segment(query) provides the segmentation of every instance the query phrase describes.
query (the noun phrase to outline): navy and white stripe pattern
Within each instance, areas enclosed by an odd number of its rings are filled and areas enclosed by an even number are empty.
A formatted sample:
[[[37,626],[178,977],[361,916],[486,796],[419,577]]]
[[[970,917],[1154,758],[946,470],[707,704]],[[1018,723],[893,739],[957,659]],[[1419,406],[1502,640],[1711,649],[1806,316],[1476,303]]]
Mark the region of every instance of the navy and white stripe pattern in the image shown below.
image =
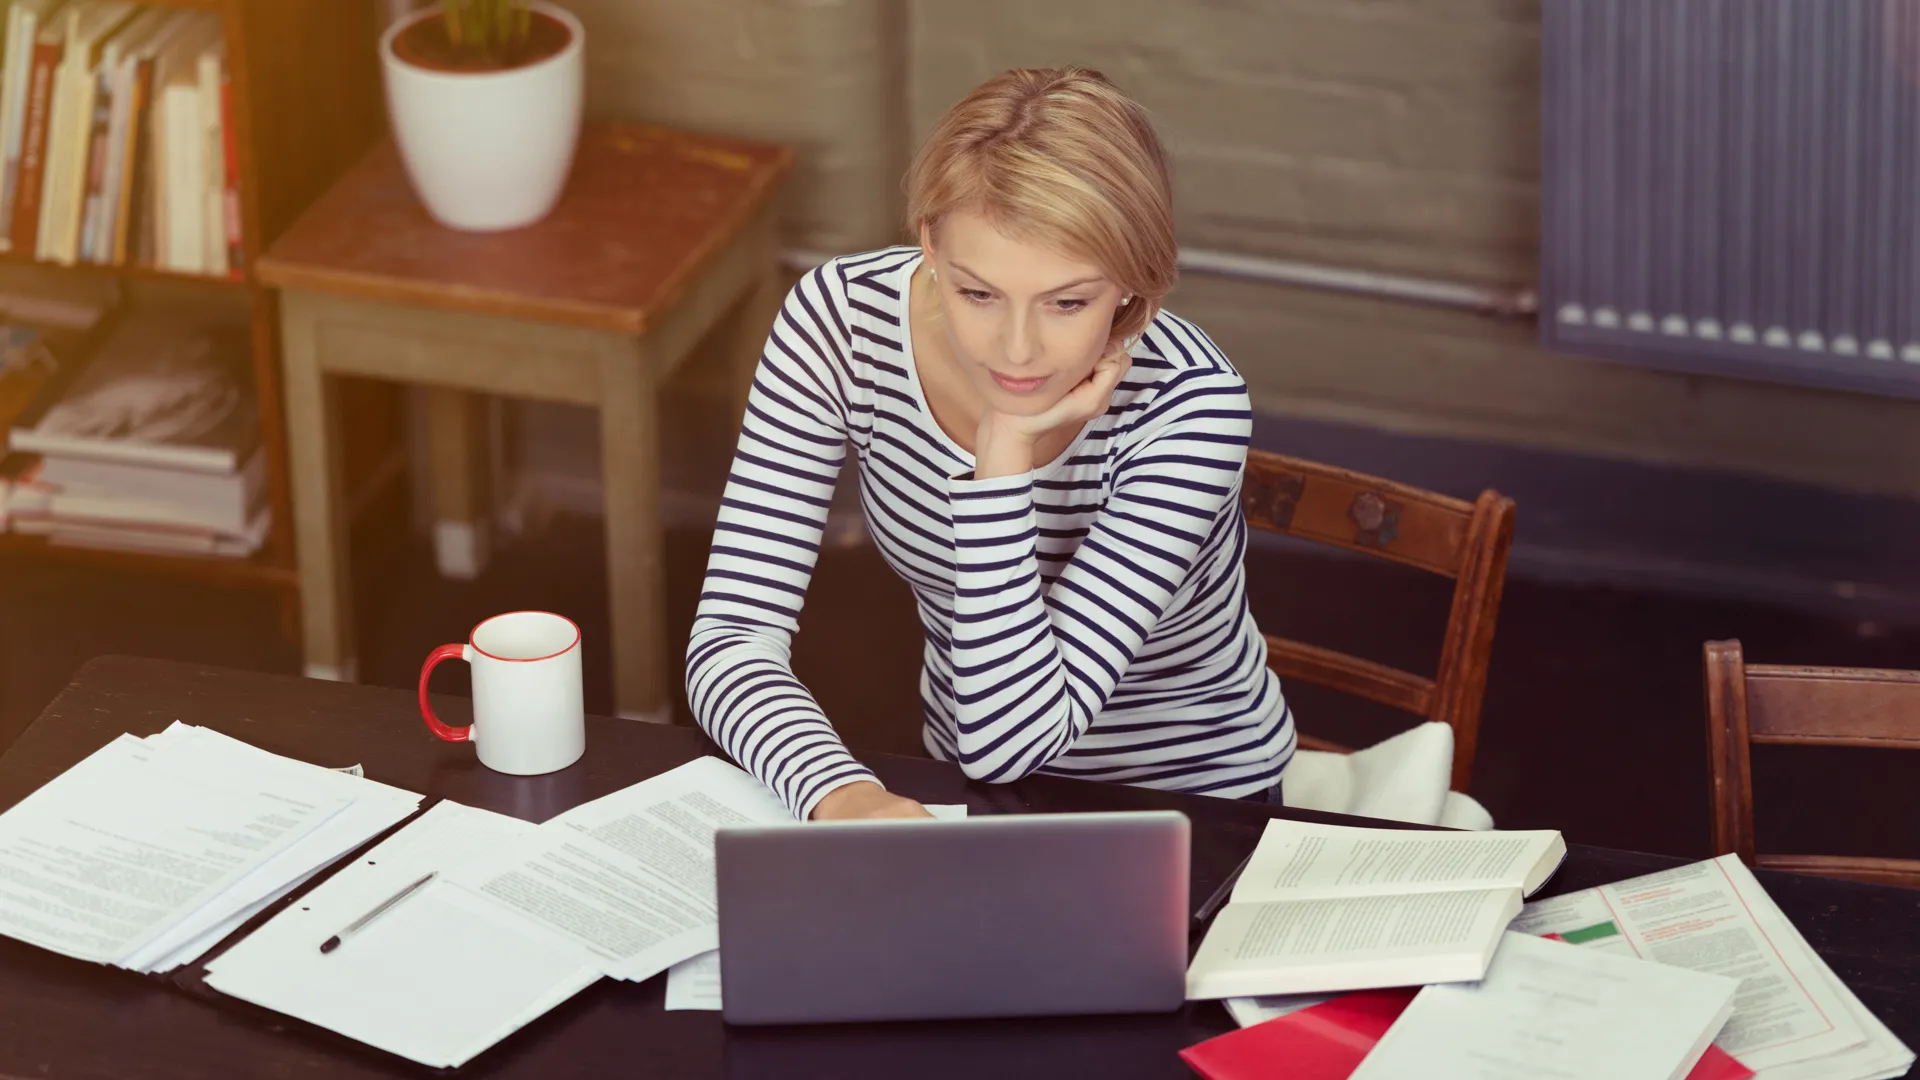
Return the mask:
[[[848,752],[789,664],[790,647],[846,446],[854,449],[868,527],[884,559],[912,586],[925,635],[921,690],[926,748],[977,779],[1002,782],[1039,771],[1238,798],[1275,783],[1295,749],[1292,722],[1245,598],[1243,561],[1247,533],[1238,496],[1252,416],[1244,382],[1201,330],[1163,310],[1142,336],[1112,404],[1057,460],[1022,475],[974,481],[972,457],[941,430],[925,404],[912,355],[906,300],[919,249],[895,248],[830,261],[791,291],[762,356],[716,531],[688,653],[688,692],[697,720],[714,739],[804,818],[827,791],[873,775]]]

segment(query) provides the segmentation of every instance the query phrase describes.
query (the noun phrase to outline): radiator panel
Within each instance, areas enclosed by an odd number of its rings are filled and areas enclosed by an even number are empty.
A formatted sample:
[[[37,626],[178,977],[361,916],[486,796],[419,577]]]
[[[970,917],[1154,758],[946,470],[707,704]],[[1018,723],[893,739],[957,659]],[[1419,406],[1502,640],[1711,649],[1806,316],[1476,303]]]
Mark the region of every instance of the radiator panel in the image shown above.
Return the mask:
[[[1542,340],[1554,349],[1680,370],[1920,398],[1920,19],[1920,0],[1543,0]]]

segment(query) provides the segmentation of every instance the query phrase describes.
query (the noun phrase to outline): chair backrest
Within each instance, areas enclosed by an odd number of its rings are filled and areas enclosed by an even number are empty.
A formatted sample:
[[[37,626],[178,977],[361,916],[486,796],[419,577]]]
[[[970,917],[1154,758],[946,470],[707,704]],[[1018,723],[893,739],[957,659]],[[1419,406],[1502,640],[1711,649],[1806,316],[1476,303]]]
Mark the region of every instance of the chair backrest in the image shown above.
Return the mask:
[[[1278,675],[1344,691],[1449,725],[1454,731],[1455,754],[1451,787],[1464,793],[1469,786],[1488,665],[1514,526],[1515,502],[1489,489],[1471,503],[1359,473],[1271,453],[1250,450],[1243,485],[1243,507],[1249,525],[1408,565],[1456,580],[1451,610],[1434,677],[1429,678],[1316,646],[1268,636],[1269,665]]]
[[[1750,756],[1750,744],[1920,749],[1920,671],[1746,665],[1738,640],[1706,642],[1703,651],[1710,772],[1713,839],[1716,853],[1735,853],[1749,865],[1898,885],[1920,886],[1920,860],[1809,855],[1756,855]]]

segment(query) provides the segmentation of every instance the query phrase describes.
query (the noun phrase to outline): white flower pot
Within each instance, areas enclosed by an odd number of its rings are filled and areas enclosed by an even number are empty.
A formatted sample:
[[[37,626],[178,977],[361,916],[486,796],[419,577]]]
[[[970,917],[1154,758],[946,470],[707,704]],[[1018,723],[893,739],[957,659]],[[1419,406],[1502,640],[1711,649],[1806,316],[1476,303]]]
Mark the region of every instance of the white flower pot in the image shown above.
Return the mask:
[[[580,128],[583,87],[583,30],[575,16],[550,4],[536,1],[530,7],[561,22],[571,36],[562,51],[517,69],[480,72],[443,71],[412,64],[395,54],[394,39],[420,20],[441,17],[437,6],[401,18],[385,32],[380,42],[387,102],[394,138],[415,191],[432,216],[446,227],[469,231],[494,231],[526,226],[545,216],[557,201],[570,170]]]

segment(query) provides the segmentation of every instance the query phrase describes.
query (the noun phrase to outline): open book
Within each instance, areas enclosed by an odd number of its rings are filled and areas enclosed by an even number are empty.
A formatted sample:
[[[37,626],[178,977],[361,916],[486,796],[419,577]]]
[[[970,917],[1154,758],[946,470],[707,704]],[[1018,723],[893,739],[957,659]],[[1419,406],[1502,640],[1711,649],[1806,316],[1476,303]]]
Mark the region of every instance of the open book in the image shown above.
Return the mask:
[[[1277,819],[1269,822],[1228,903],[1215,919],[1188,970],[1188,998],[1195,1000],[1480,980],[1508,923],[1520,910],[1523,898],[1541,887],[1565,857],[1565,844],[1558,832],[1429,832],[1332,826]]]

